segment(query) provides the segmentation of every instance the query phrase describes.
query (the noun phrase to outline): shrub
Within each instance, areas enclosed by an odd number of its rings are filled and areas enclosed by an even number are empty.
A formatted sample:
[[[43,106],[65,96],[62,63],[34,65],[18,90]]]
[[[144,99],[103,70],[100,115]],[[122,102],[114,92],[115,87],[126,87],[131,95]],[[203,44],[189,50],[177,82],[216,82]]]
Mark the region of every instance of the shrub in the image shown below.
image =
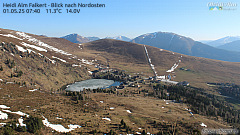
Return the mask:
[[[41,119],[37,117],[33,117],[31,115],[27,121],[26,119],[27,130],[32,133],[35,133],[43,127],[43,124]]]

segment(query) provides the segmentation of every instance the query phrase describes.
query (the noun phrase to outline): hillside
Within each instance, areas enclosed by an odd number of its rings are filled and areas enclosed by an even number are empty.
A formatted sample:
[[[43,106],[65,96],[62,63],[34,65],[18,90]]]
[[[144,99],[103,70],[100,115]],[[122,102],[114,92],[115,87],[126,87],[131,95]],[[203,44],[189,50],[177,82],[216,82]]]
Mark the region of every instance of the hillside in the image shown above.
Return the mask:
[[[235,51],[240,52],[240,40],[236,40],[238,41],[234,41],[220,46],[218,46],[218,48],[230,51]]]
[[[0,107],[0,133],[25,134],[65,134],[69,133],[74,134],[137,134],[141,133],[156,134],[190,134],[199,133],[204,127],[213,128],[231,128],[235,126],[239,128],[238,120],[235,119],[239,117],[239,105],[231,100],[240,97],[232,92],[238,92],[239,86],[231,83],[239,84],[240,80],[239,63],[229,62],[196,57],[185,55],[146,45],[111,39],[103,39],[91,42],[79,44],[73,43],[65,39],[40,36],[22,32],[4,29],[0,29],[0,95],[2,95]],[[95,76],[109,79],[113,78],[122,80],[128,84],[122,89],[112,87],[107,89],[96,89],[92,90],[88,89],[78,92],[74,92],[66,91],[68,84],[91,78],[95,75],[91,75],[93,70],[101,70],[97,67],[105,68],[109,70],[106,72],[98,72]],[[158,76],[172,76],[171,80],[180,82],[187,81],[191,84],[189,87],[174,85],[166,78],[159,81],[148,79],[157,75]],[[38,117],[38,119],[32,122],[43,124],[39,130],[29,131],[33,128],[29,124],[33,118],[28,116]],[[233,98],[229,98],[221,94],[214,85],[221,84],[221,92]],[[222,83],[226,83],[226,87],[223,87]],[[12,126],[17,124],[21,125],[18,127]],[[26,130],[24,124],[28,125]]]
[[[206,82],[220,82],[237,83],[240,81],[239,72],[240,63],[235,63],[195,57],[180,54],[157,48],[156,47],[146,46],[153,65],[154,65],[156,70],[159,75],[166,75],[171,74],[172,76],[176,75],[176,78],[172,79],[179,81],[189,81],[191,84],[199,86],[206,86]],[[144,49],[143,45],[139,44],[132,43],[114,40],[108,39],[100,40],[88,43],[83,44],[85,50],[88,52],[94,51],[95,54],[98,54],[98,57],[103,57],[108,60],[109,63],[112,68],[117,68],[128,71],[131,73],[139,73],[143,72],[143,74],[147,75],[152,76],[154,75],[148,62]],[[179,64],[176,70],[170,73],[166,72],[168,70],[176,63]],[[189,71],[184,71],[179,69],[184,68],[191,70]]]
[[[85,68],[80,68],[72,67],[72,64],[79,63],[78,59],[73,59],[74,56],[71,54],[62,50],[58,49],[59,48],[59,44],[56,45],[58,48],[56,48],[38,39],[34,38],[34,35],[9,30],[1,29],[0,33],[1,49],[0,53],[1,55],[1,62],[0,64],[3,68],[2,74],[0,75],[0,79],[14,81],[23,83],[24,82],[30,87],[40,88],[48,90],[57,90],[63,85],[74,82],[74,81],[83,79],[88,78],[87,72]],[[68,45],[73,43],[63,39],[58,39],[62,44],[64,43]],[[54,38],[43,37],[41,36],[35,36],[38,37],[54,40]],[[21,71],[21,77],[16,75]]]
[[[57,61],[61,64],[48,64],[52,67],[61,68],[54,65],[64,65],[62,70],[65,70],[70,66],[74,65],[73,69],[78,71],[77,65],[83,68],[85,65],[88,70],[94,70],[94,65],[100,64],[105,65],[109,65],[113,68],[126,71],[131,74],[137,73],[141,73],[145,76],[155,76],[149,64],[143,45],[111,39],[104,39],[82,44],[82,45],[75,44],[64,39],[47,37],[27,34],[38,41],[46,43],[42,45],[35,45],[40,43],[31,41],[31,39],[23,38],[22,36],[15,34],[15,31],[1,29],[0,41],[2,42],[15,45],[25,48],[24,52],[17,50],[17,47],[12,46],[11,48],[16,50],[16,54],[20,52],[26,55],[27,48],[36,52],[30,54],[39,57],[39,61],[42,59],[47,59],[48,63],[55,61]],[[154,65],[158,75],[170,75],[174,76],[173,80],[182,81],[189,81],[191,84],[205,87],[206,82],[219,82],[238,83],[240,79],[239,76],[239,70],[240,64],[236,63],[226,62],[202,58],[193,57],[172,52],[150,46],[146,46],[153,65]],[[10,76],[11,69],[6,68],[7,66],[3,63],[8,59],[18,61],[24,65],[18,65],[24,67],[24,74],[29,72],[26,65],[21,61],[29,62],[23,59],[13,52],[9,52],[7,55],[3,55],[2,60],[2,66],[7,69],[6,75]],[[174,73],[165,72],[175,64],[179,64]],[[39,67],[37,66],[31,68],[43,69],[43,71],[48,71],[43,63],[39,62],[44,66]],[[180,67],[192,70],[187,72],[179,69],[182,68]],[[2,49],[3,53],[12,49]],[[81,71],[80,76],[86,72],[80,68]],[[73,77],[70,82],[74,81],[77,78]],[[42,75],[48,78],[52,76],[47,75]],[[198,46],[196,45],[191,48],[198,48]],[[55,70],[57,69],[49,68],[49,70]],[[200,49],[196,53],[201,53]],[[37,61],[36,58],[31,61]],[[28,46],[32,44],[36,46]],[[61,70],[57,70],[60,74]],[[192,41],[189,39],[183,39],[186,40]],[[191,47],[190,42],[188,47]],[[13,56],[11,53],[18,56]],[[43,86],[44,82],[40,84]],[[26,80],[30,79],[31,78],[26,78]],[[23,40],[25,44],[23,46]],[[61,83],[61,80],[57,81]],[[39,72],[34,72],[35,74]],[[46,83],[45,85],[50,85]],[[92,61],[96,62],[91,63]]]
[[[65,94],[59,94],[50,93],[40,90],[31,91],[31,89],[21,85],[10,83],[0,82],[1,89],[0,94],[4,96],[0,100],[1,104],[0,109],[0,114],[7,114],[9,118],[5,120],[0,119],[1,123],[10,123],[15,124],[20,119],[24,120],[23,123],[27,123],[28,115],[40,118],[43,120],[48,122],[49,126],[44,126],[41,130],[34,133],[30,133],[19,129],[11,133],[26,135],[24,134],[62,134],[69,131],[68,125],[75,125],[79,128],[73,128],[70,134],[91,134],[96,133],[100,134],[109,133],[111,130],[118,134],[131,133],[136,134],[144,130],[152,134],[173,132],[181,134],[192,134],[194,129],[199,132],[202,128],[202,123],[206,124],[208,128],[231,128],[221,121],[216,121],[204,116],[197,114],[191,115],[189,112],[188,106],[184,104],[175,103],[170,100],[162,100],[151,97],[147,98],[143,94],[135,94],[136,88],[132,88],[127,92],[121,91],[119,92],[126,96],[118,96],[115,94],[104,93],[100,92],[97,93],[85,94],[91,97],[84,100],[75,101],[73,96],[64,96]],[[0,127],[0,133],[5,132]],[[142,87],[147,88],[148,83]],[[125,124],[120,123],[122,119]]]
[[[154,32],[156,33],[151,33],[142,35],[132,40],[131,42],[136,43],[148,45],[155,47],[156,47],[183,54],[192,56],[201,57],[219,60],[234,62],[240,62],[240,54],[238,53],[224,50],[215,48],[205,44],[203,44],[200,42],[195,41],[190,38],[189,38],[172,33],[162,32]]]

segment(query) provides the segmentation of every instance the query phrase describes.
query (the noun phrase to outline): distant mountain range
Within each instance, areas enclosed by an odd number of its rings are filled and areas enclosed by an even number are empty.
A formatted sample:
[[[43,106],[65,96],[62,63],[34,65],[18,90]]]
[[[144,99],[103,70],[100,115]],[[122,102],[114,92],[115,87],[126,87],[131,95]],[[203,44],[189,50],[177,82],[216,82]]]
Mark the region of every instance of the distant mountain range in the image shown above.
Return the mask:
[[[74,43],[84,43],[92,41],[91,40],[85,37],[81,36],[77,34],[70,34],[63,37],[59,37],[67,40],[68,40]]]
[[[164,32],[154,32],[156,33],[152,33],[144,34],[135,38],[132,40],[129,38],[124,36],[110,37],[102,38],[105,39],[112,39],[142,44],[148,45],[175,52],[192,56],[201,57],[219,60],[235,62],[240,62],[240,54],[235,51],[239,51],[239,42],[235,42],[231,43],[232,41],[236,41],[239,37],[227,37],[219,39],[215,41],[213,41],[207,43],[213,45],[211,46],[206,44],[200,43],[202,42],[194,41],[193,39],[179,35],[174,33]],[[74,43],[85,43],[98,40],[101,38],[95,37],[84,37],[77,34],[71,34],[60,38],[63,38],[68,40]],[[217,44],[222,46],[218,48],[214,47],[211,47],[213,46],[217,46]],[[229,43],[227,44],[223,45],[225,44],[223,43]]]
[[[240,54],[236,52],[233,52],[221,49],[215,48],[211,46],[198,42],[186,37],[178,35],[174,33],[162,32],[154,32],[156,33],[151,33],[142,35],[133,39],[131,42],[136,43],[148,45],[168,50],[175,52],[192,56],[214,59],[226,61],[236,62],[240,62]]]
[[[85,43],[101,39],[98,37],[84,37],[77,34],[70,34],[62,37],[59,37],[65,39],[66,39],[74,43]],[[127,37],[123,36],[118,36],[114,37],[107,37],[102,39],[112,39],[124,41],[131,41],[131,39]]]
[[[86,37],[91,41],[99,40],[101,38],[97,37]]]
[[[131,41],[131,39],[127,37],[123,36],[117,36],[115,37],[106,37],[106,39],[114,39],[123,41],[127,41],[127,42]]]
[[[217,48],[226,50],[231,51],[235,51],[240,52],[240,36],[226,36],[228,37],[221,38],[217,40],[203,40],[198,42],[202,42],[203,43]]]
[[[218,46],[218,48],[231,51],[235,51],[240,52],[240,40],[236,40],[238,41],[234,41],[220,46]]]
[[[211,46],[216,47],[229,43],[235,41],[240,40],[240,36],[229,36],[215,40],[205,41],[199,41],[201,42]]]
[[[206,44],[215,40],[200,40],[198,41],[204,44]]]

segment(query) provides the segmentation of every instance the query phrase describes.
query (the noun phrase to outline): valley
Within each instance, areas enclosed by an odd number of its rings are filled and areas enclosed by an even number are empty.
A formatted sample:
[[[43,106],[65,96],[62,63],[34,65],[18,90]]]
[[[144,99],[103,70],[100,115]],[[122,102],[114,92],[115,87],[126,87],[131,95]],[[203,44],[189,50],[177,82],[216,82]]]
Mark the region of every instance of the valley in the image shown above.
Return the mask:
[[[65,39],[42,36],[16,31],[4,29],[0,29],[0,40],[1,44],[0,51],[0,81],[0,105],[2,105],[0,116],[9,116],[0,120],[1,126],[0,133],[10,132],[16,134],[61,134],[65,132],[73,134],[187,134],[200,133],[204,127],[217,129],[222,128],[239,128],[239,101],[229,101],[231,97],[238,98],[240,81],[240,62],[229,62],[198,57],[190,56],[146,45],[111,39],[102,39],[85,43],[73,43]],[[91,78],[98,78],[109,79],[126,83],[121,88],[117,87],[113,87],[106,89],[87,89],[77,92],[71,92],[66,90],[67,85]],[[33,132],[22,128],[21,129],[10,126],[11,123],[28,124],[31,119],[27,115],[39,118],[43,122],[43,126],[39,125],[40,129]],[[235,85],[227,85],[221,89],[215,83],[231,84]],[[189,86],[176,85],[179,82],[187,82]],[[13,114],[9,112],[20,112],[28,114],[26,115]],[[23,119],[23,123],[20,123],[19,118]]]

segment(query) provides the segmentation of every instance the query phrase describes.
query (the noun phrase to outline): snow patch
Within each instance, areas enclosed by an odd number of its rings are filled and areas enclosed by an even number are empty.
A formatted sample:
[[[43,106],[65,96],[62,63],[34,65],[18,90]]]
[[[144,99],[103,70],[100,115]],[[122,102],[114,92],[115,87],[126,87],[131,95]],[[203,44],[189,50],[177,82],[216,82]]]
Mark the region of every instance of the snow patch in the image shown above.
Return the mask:
[[[151,62],[151,60],[148,53],[146,46],[144,45],[145,52],[147,56],[149,64],[150,64],[150,66],[155,74],[156,77],[157,75],[157,73],[154,66]]]
[[[76,125],[71,124],[67,126],[71,129],[81,128],[80,127],[82,126]]]
[[[208,126],[203,123],[201,123],[200,126],[205,127],[206,127]]]
[[[47,58],[51,63],[55,64],[56,62],[56,61],[49,58],[45,56],[46,60]]]
[[[81,59],[77,59],[80,61],[85,64],[92,65],[93,65],[93,63],[88,61],[89,60]]]
[[[176,64],[176,63],[171,67],[172,68],[166,71],[167,72],[172,72],[177,68],[179,64]]]
[[[39,51],[42,51],[47,52],[47,50],[37,46],[28,44],[24,42],[20,43],[24,46],[29,47],[35,49]]]
[[[24,40],[13,35],[9,34],[3,35],[5,34],[0,34],[2,36],[14,38],[20,40]]]
[[[72,63],[72,67],[81,67],[81,65],[73,64]]]
[[[1,110],[5,112],[11,113],[11,111],[9,110]]]
[[[55,51],[56,53],[60,53],[64,55],[73,55],[64,51],[51,46],[37,39],[30,36],[23,32],[16,32],[16,34],[17,34],[22,37],[24,38],[22,39],[27,39],[28,41],[33,43],[39,46],[41,46],[47,48],[52,51]]]
[[[16,112],[13,112],[9,110],[1,110],[8,113],[17,114],[17,115],[29,117],[29,115],[20,111]]]
[[[109,118],[101,118],[104,120],[111,121],[111,119]]]
[[[48,119],[43,116],[44,118],[44,120],[42,120],[43,124],[47,127],[49,127],[58,132],[66,133],[76,129],[76,128],[80,128],[82,126],[76,125],[71,125],[73,124],[68,125],[69,129],[68,129],[63,126],[59,124],[50,124],[52,123],[48,122]]]
[[[64,60],[60,58],[53,56],[51,57],[59,60],[65,63],[67,63],[66,60]]]
[[[19,116],[24,116],[29,117],[29,115],[20,111],[16,112],[12,112],[10,113],[21,115]]]
[[[34,90],[28,90],[31,92],[39,90],[37,89],[32,89]]]
[[[17,47],[19,51],[23,52],[27,52],[27,50],[20,46],[16,45],[16,47]]]
[[[56,117],[56,119],[58,119],[62,120],[63,118]]]
[[[41,57],[45,56],[43,54],[39,53],[37,54],[40,55]]]
[[[8,109],[11,108],[6,106],[6,105],[0,105],[0,108],[3,109]]]
[[[178,84],[179,83],[175,81],[171,81],[168,79],[165,79],[161,80],[161,82],[165,82],[174,84]]]
[[[92,72],[90,71],[87,72],[92,75]]]
[[[23,121],[24,121],[22,117],[18,119],[20,126],[25,126],[26,128],[26,124],[23,123]]]
[[[155,78],[160,79],[165,79],[167,77],[164,75],[162,76],[158,76]]]
[[[133,113],[129,110],[125,110],[129,113]]]
[[[173,34],[172,38],[170,39],[169,46],[171,44],[173,37],[174,39],[175,34]]]
[[[4,127],[6,124],[7,123],[0,123],[0,127]]]
[[[8,119],[8,115],[7,114],[0,111],[0,119]]]

